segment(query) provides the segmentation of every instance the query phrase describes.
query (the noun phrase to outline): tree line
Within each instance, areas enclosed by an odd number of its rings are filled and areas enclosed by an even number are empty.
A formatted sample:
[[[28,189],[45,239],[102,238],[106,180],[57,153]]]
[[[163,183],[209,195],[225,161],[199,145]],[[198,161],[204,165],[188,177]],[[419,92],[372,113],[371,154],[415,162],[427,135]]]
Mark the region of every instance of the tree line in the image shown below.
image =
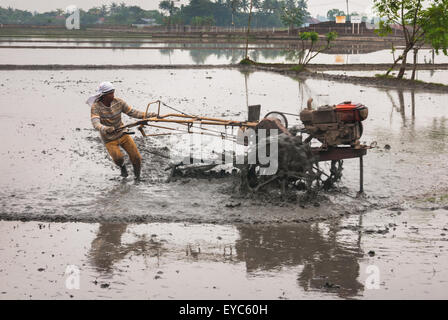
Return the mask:
[[[96,24],[117,25],[128,25],[142,23],[142,19],[154,19],[156,23],[163,24],[163,14],[157,10],[145,10],[137,6],[128,6],[124,3],[118,4],[113,2],[110,6],[104,5],[98,7],[94,7],[88,10],[80,10],[81,27],[83,26]],[[34,13],[24,10],[10,8],[4,8],[0,7],[0,24],[7,24],[40,25],[65,25],[65,20],[71,14],[59,9],[43,13]]]
[[[206,0],[190,0],[189,4],[176,7],[174,2],[170,0],[164,0],[160,2],[159,7],[165,16],[165,24],[189,24],[193,25],[202,19],[204,25],[210,24],[220,26],[233,26],[238,27],[247,26],[248,17],[250,9],[250,0],[218,0],[214,1]],[[284,26],[293,27],[297,27],[302,25],[310,15],[307,9],[307,0],[252,0],[252,25],[255,27],[280,27]]]
[[[141,24],[143,19],[152,19],[156,24],[165,25],[202,25],[233,26],[238,27],[247,26],[248,17],[250,8],[250,0],[191,0],[187,5],[176,6],[172,0],[164,0],[159,3],[159,10],[145,10],[137,6],[128,6],[124,3],[115,3],[92,8],[88,10],[80,10],[81,26],[96,24],[119,25]],[[252,0],[252,26],[257,27],[298,27],[304,24],[310,15],[307,9],[307,0]],[[64,25],[69,14],[60,9],[42,13],[33,13],[29,11],[0,7],[0,24],[56,25]]]

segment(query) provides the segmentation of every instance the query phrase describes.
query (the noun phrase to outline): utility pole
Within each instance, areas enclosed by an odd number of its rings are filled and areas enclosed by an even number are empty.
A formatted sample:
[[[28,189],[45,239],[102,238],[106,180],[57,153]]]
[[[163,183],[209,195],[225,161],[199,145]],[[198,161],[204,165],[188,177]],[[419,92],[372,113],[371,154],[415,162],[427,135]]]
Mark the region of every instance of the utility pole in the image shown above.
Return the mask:
[[[250,0],[250,5],[248,21],[248,25],[246,37],[246,42],[245,55],[245,59],[249,59],[248,52],[248,47],[250,31],[251,20],[252,12],[252,0]]]
[[[346,18],[347,16],[346,22],[348,20],[349,14],[349,9],[348,0],[346,0],[347,9]]]

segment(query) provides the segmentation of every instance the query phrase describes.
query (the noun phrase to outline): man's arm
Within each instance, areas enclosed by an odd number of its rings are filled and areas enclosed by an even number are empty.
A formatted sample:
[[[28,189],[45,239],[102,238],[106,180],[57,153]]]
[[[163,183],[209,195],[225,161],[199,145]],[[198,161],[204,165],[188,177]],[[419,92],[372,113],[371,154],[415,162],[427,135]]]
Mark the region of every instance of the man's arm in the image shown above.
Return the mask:
[[[123,106],[122,111],[129,116],[135,118],[139,119],[143,119],[145,115],[145,113],[141,111],[134,109],[125,102],[122,99]],[[148,118],[152,117],[156,117],[158,115],[155,113],[150,112],[145,116]]]
[[[104,134],[105,133],[107,133],[113,130],[115,128],[106,126],[100,123],[100,117],[96,107],[96,104],[93,104],[91,108],[91,121],[94,128]]]

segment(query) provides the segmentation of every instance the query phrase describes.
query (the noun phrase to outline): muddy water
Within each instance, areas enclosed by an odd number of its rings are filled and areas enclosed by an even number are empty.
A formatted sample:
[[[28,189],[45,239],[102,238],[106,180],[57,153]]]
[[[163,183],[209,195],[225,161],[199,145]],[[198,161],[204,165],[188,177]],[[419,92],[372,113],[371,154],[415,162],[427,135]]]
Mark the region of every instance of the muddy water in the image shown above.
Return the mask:
[[[288,224],[264,226],[239,224],[235,225],[179,224],[137,224],[109,223],[91,224],[75,223],[1,222],[0,227],[0,238],[3,244],[0,253],[2,264],[0,272],[0,298],[31,299],[136,299],[370,299],[430,299],[444,299],[448,297],[446,289],[448,280],[447,229],[446,210],[426,211],[409,210],[405,211],[382,210],[319,223]],[[67,287],[70,277],[67,268],[79,270],[79,289]]]
[[[5,47],[16,47],[18,46],[27,48],[31,48],[36,46],[41,47],[57,47],[61,48],[72,47],[80,48],[91,47],[98,48],[123,47],[123,49],[132,48],[142,48],[165,49],[171,48],[178,49],[200,48],[217,49],[234,48],[245,49],[245,43],[209,43],[205,42],[197,43],[191,43],[174,42],[170,43],[157,41],[117,41],[108,42],[100,41],[96,42],[82,41],[68,41],[66,42],[50,40],[49,41],[41,40],[37,42],[35,41],[31,41],[21,40],[20,42],[16,41],[0,41],[0,46]],[[282,49],[288,46],[285,44],[277,44],[255,43],[251,43],[248,48],[253,48]]]
[[[235,70],[174,70],[67,71],[0,72],[0,124],[2,128],[0,158],[0,219],[5,220],[0,223],[1,244],[0,298],[148,298],[270,298],[274,299],[327,298],[447,298],[445,289],[448,273],[446,256],[448,192],[447,112],[445,95],[380,89],[318,80],[299,81],[273,73],[254,72],[247,75]],[[316,105],[333,104],[349,99],[369,106],[369,118],[364,122],[363,142],[377,141],[379,148],[371,149],[365,159],[365,198],[356,198],[358,187],[358,160],[347,160],[344,164],[344,176],[338,191],[323,194],[318,203],[303,208],[293,204],[275,204],[235,197],[230,191],[232,178],[208,180],[190,178],[166,184],[169,151],[179,141],[168,136],[135,139],[144,159],[143,182],[136,183],[130,178],[122,180],[90,123],[90,110],[83,102],[100,81],[112,80],[117,88],[116,94],[141,111],[148,101],[162,99],[165,103],[190,113],[244,120],[247,114],[247,104],[262,104],[261,115],[274,110],[297,113],[312,96]],[[81,290],[68,290],[65,286],[66,265],[76,265],[81,271]],[[365,282],[373,270],[379,270],[379,289],[369,289]],[[290,124],[298,123],[298,118],[289,116]],[[160,128],[148,132],[163,132]]]
[[[33,64],[39,65],[56,64],[68,64],[79,65],[92,64],[96,65],[105,64],[211,64],[224,64],[237,63],[246,56],[244,48],[240,48],[235,44],[231,45],[232,49],[211,49],[210,45],[200,44],[191,44],[197,47],[204,46],[208,48],[200,49],[178,48],[172,44],[168,44],[169,48],[158,48],[154,43],[148,47],[142,46],[142,50],[131,47],[123,49],[109,49],[99,50],[101,46],[93,44],[87,44],[96,48],[86,48],[82,49],[72,48],[50,48],[0,48],[0,61],[4,64],[26,65]],[[328,54],[322,53],[312,60],[312,63],[324,64],[393,63],[393,57],[390,50],[381,50],[364,54],[355,52],[348,54]],[[252,60],[268,63],[293,63],[297,60],[292,59],[287,51],[280,49],[261,49],[249,49],[249,55]],[[448,57],[443,55],[436,55],[433,60],[431,50],[420,50],[418,60],[421,63],[433,61],[437,63],[448,63]],[[252,48],[257,46],[251,44]]]
[[[311,217],[322,218],[348,211],[365,210],[375,205],[385,206],[418,197],[434,190],[448,190],[446,175],[447,165],[447,114],[444,95],[390,91],[315,80],[300,82],[280,75],[261,72],[244,75],[237,70],[180,70],[120,71],[119,76],[115,71],[27,72],[1,72],[0,102],[3,107],[0,116],[2,128],[1,172],[1,213],[4,218],[95,221],[184,221],[211,222],[254,221],[260,222],[305,220]],[[233,179],[199,180],[188,180],[165,184],[168,173],[165,169],[170,165],[170,151],[181,141],[177,137],[163,136],[146,138],[134,137],[144,157],[144,183],[136,184],[131,179],[121,180],[90,122],[90,111],[84,101],[101,80],[112,80],[117,87],[117,96],[121,97],[137,108],[144,109],[146,102],[162,99],[165,103],[190,113],[244,120],[247,115],[246,103],[262,105],[261,115],[274,110],[297,113],[309,97],[313,97],[316,105],[332,104],[350,100],[363,103],[369,107],[369,118],[365,121],[362,141],[368,143],[377,141],[379,148],[371,150],[365,160],[365,189],[368,196],[363,202],[353,198],[358,190],[358,160],[346,160],[342,185],[344,192],[326,194],[322,206],[303,209],[292,206],[281,207],[267,205],[266,210],[256,201],[240,201],[229,192]],[[290,124],[297,123],[297,118],[290,117]],[[153,129],[150,133],[162,133],[162,129]],[[242,203],[237,211],[231,207]],[[170,109],[162,109],[162,113],[170,113]]]

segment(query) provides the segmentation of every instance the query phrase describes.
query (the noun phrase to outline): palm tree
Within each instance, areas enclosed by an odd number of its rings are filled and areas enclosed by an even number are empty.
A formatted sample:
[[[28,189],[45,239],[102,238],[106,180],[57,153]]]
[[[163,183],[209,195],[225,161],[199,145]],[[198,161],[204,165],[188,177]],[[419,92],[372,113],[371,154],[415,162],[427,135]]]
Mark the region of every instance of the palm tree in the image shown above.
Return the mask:
[[[118,6],[117,3],[113,2],[112,3],[110,6],[110,10],[111,14],[115,14],[117,10]]]
[[[239,4],[240,4],[240,8],[245,12],[247,12],[249,8],[250,2],[250,0],[241,0]]]
[[[108,11],[108,9],[107,5],[102,5],[100,8],[101,17],[102,15],[103,17],[107,15]]]
[[[172,0],[164,0],[159,3],[159,8],[164,11],[166,11],[170,14],[169,15],[168,25],[171,26],[171,22],[172,16],[175,10],[174,1]]]

